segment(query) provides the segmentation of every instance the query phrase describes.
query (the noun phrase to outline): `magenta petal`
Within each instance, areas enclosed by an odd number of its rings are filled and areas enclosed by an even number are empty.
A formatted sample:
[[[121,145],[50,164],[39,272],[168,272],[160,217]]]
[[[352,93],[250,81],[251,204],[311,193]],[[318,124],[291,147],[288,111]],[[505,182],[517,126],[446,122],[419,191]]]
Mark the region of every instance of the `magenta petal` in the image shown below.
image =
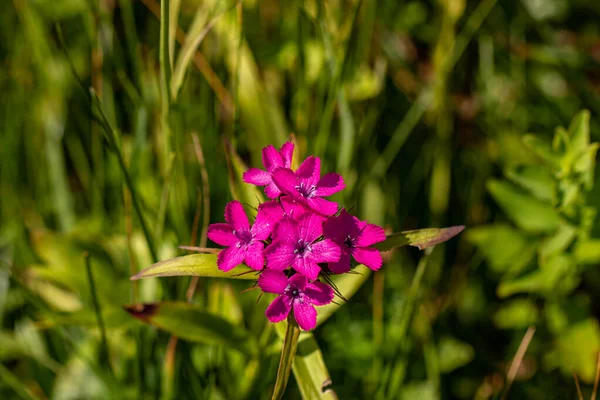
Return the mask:
[[[270,182],[265,188],[264,191],[267,196],[271,199],[275,199],[281,194],[281,190],[279,188],[274,182]]]
[[[289,285],[294,287],[301,291],[304,290],[308,282],[306,276],[305,276],[301,274],[294,274],[290,279],[289,277],[288,283]]]
[[[280,271],[272,270],[267,269],[262,272],[259,277],[258,281],[258,285],[264,293],[265,292],[279,294],[283,294],[288,284],[288,280],[284,272]]]
[[[296,189],[297,183],[297,179],[295,173],[289,169],[285,168],[278,168],[273,171],[272,176],[273,181],[281,191],[287,194],[294,196],[299,196],[298,190]]]
[[[294,144],[291,142],[287,142],[282,145],[280,152],[281,156],[282,156],[284,165],[283,166],[287,168],[291,168],[292,159],[294,147]]]
[[[256,168],[251,168],[244,172],[242,176],[243,181],[247,183],[252,184],[259,186],[265,186],[272,182],[271,175],[266,171],[261,170]]]
[[[244,260],[246,265],[253,269],[258,271],[263,269],[264,265],[264,254],[263,256],[264,244],[261,242],[255,242],[247,247],[245,256]]]
[[[312,304],[321,306],[326,305],[332,302],[334,297],[334,292],[331,286],[321,282],[316,282],[308,284],[304,291],[305,296],[309,297]]]
[[[312,210],[316,212],[327,216],[332,215],[336,213],[338,209],[337,203],[329,201],[319,197],[315,197],[306,199],[306,203],[308,207]]]
[[[322,216],[312,213],[304,216],[298,221],[299,233],[299,238],[303,240],[304,242],[311,243],[318,238],[323,234],[323,223],[324,219]]]
[[[360,263],[365,265],[371,269],[375,271],[379,270],[382,264],[382,258],[380,253],[377,249],[366,247],[361,248],[354,248],[352,254],[356,261]]]
[[[207,232],[207,235],[209,239],[218,244],[224,246],[230,246],[236,244],[238,240],[236,236],[233,233],[233,229],[231,225],[224,223],[217,223],[209,225]]]
[[[236,246],[232,246],[227,248],[223,250],[218,254],[217,261],[217,265],[220,270],[224,271],[228,271],[240,264],[244,261],[245,254],[245,250]]]
[[[270,145],[262,149],[262,158],[263,164],[269,173],[276,168],[283,166],[283,161],[281,156],[279,152],[271,145]]]
[[[373,224],[366,224],[356,239],[356,247],[366,247],[382,241],[386,239],[385,232],[383,228]]]
[[[281,242],[286,243],[290,245],[294,245],[298,241],[299,237],[298,228],[298,222],[290,218],[287,217],[280,220],[276,225],[274,229],[273,236],[274,242]]]
[[[291,309],[291,303],[286,296],[278,296],[267,308],[265,314],[269,320],[269,321],[274,323],[279,322],[285,319],[288,315]]]
[[[346,252],[341,252],[340,258],[339,261],[330,263],[329,262],[328,266],[331,271],[332,272],[336,274],[340,274],[348,272],[350,269],[350,254]]]
[[[235,200],[230,202],[226,205],[225,212],[225,219],[235,230],[244,229],[249,229],[249,224],[248,219],[242,205],[239,201]]]
[[[302,163],[296,172],[299,181],[301,181],[306,187],[315,186],[319,180],[320,174],[320,159],[314,156],[310,156]]]
[[[270,203],[264,203],[259,206],[257,215],[251,230],[254,239],[259,240],[266,240],[271,233],[275,225],[273,207]]]
[[[346,187],[342,176],[336,173],[328,173],[319,180],[316,186],[317,188],[315,192],[316,195],[322,197],[329,196],[342,190]]]
[[[330,239],[324,239],[324,240],[317,242],[312,245],[311,256],[312,260],[317,263],[330,262],[335,262],[340,259],[341,251],[340,247]]]
[[[293,308],[294,316],[300,328],[306,331],[314,329],[316,327],[317,317],[317,313],[314,307],[310,303],[306,302],[294,301]]]
[[[318,277],[321,270],[319,266],[313,261],[312,261],[310,257],[304,256],[306,257],[296,257],[292,264],[292,268],[310,280],[316,280]]]
[[[281,271],[291,266],[296,256],[294,253],[294,248],[292,244],[282,243],[273,243],[268,246],[264,253],[266,257],[267,261],[267,268]]]

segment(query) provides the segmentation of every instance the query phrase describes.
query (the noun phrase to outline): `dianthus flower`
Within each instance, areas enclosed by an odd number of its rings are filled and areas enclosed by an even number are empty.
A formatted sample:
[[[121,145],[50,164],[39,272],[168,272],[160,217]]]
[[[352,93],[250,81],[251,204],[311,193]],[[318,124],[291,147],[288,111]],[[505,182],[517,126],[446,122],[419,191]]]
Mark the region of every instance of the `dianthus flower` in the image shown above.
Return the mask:
[[[309,213],[296,220],[289,218],[284,218],[275,226],[272,237],[274,242],[269,245],[265,251],[267,262],[267,268],[282,271],[291,266],[295,270],[311,280],[317,279],[321,269],[318,263],[335,262],[339,260],[341,252],[339,246],[329,239],[319,240],[323,232],[323,217],[313,213]]]
[[[288,279],[284,272],[266,269],[262,272],[258,280],[258,286],[265,292],[278,294],[274,301],[267,307],[265,314],[270,322],[279,322],[286,318],[292,309],[295,319],[302,330],[310,330],[316,327],[317,317],[317,313],[314,307],[315,305],[320,306],[328,304],[333,301],[334,294],[333,290],[329,285],[319,282],[309,283],[307,277],[301,274],[295,274]]]
[[[312,211],[307,208],[301,203],[297,201],[291,196],[283,195],[278,199],[265,202],[261,204],[265,211],[269,213],[272,220],[276,222],[284,218],[291,218],[297,220],[307,214],[312,213]]]
[[[248,219],[239,200],[228,203],[225,209],[225,219],[227,223],[216,223],[209,226],[207,234],[209,239],[223,246],[230,246],[218,254],[217,263],[218,268],[224,271],[228,271],[243,262],[251,268],[257,270],[261,270],[264,265],[264,245],[263,241],[268,238],[273,228],[273,223],[269,213],[259,207],[257,216],[251,228]]]
[[[279,151],[272,145],[263,148],[262,153],[262,160],[266,171],[256,168],[250,168],[248,171],[244,172],[242,178],[244,182],[260,186],[265,186],[265,194],[270,198],[277,198],[281,193],[281,191],[273,181],[272,176],[273,171],[279,167],[287,168],[291,167],[292,158],[294,147],[293,143],[289,142],[285,142]]]
[[[371,269],[376,271],[382,266],[382,258],[380,252],[376,249],[369,246],[382,241],[386,239],[384,230],[379,226],[362,221],[348,213],[344,208],[338,216],[329,217],[323,224],[323,230],[324,236],[337,244],[341,250],[341,255],[339,260],[328,264],[330,270],[335,273],[344,273],[350,271],[350,256],[352,255],[356,261],[365,265]]]
[[[272,180],[282,192],[292,197],[296,200],[304,204],[312,210],[323,215],[332,215],[336,213],[338,209],[337,203],[323,199],[324,196],[329,196],[342,190],[345,186],[342,176],[336,173],[328,173],[320,178],[320,161],[319,157],[309,156],[301,165],[295,173],[291,169],[281,167],[274,170],[272,174]]]

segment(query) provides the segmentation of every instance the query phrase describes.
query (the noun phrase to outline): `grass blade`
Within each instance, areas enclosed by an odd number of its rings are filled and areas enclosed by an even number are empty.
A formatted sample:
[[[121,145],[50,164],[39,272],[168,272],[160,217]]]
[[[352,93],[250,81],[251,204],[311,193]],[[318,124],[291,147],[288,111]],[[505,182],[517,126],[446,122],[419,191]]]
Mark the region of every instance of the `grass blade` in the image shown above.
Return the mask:
[[[174,258],[156,263],[131,277],[131,280],[153,277],[184,276],[197,276],[219,278],[226,278],[246,280],[256,280],[257,278],[255,271],[241,264],[232,270],[225,272],[218,269],[216,264],[217,258],[217,254],[193,254]]]

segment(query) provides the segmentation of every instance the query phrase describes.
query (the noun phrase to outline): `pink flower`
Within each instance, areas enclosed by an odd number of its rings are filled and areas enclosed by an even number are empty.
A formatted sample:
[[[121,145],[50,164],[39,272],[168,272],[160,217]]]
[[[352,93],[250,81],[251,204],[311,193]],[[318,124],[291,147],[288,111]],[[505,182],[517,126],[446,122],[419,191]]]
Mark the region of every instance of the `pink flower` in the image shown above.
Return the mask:
[[[274,223],[284,218],[290,218],[298,220],[305,215],[313,212],[290,196],[285,195],[276,200],[272,200],[261,204],[265,211],[266,212],[270,213],[270,216]]]
[[[318,213],[325,215],[332,215],[336,213],[338,209],[338,205],[334,202],[323,199],[322,197],[331,195],[344,189],[345,185],[342,176],[336,173],[329,173],[320,178],[320,158],[312,156],[305,160],[295,173],[288,168],[276,168],[272,174],[272,179],[282,192],[307,205],[307,207]]]
[[[248,219],[239,200],[228,203],[225,209],[225,219],[228,223],[216,223],[209,226],[207,234],[209,239],[223,246],[230,246],[218,254],[217,263],[218,268],[224,271],[228,271],[243,262],[251,268],[257,270],[261,270],[264,265],[264,254],[263,256],[264,244],[262,241],[268,238],[273,228],[274,224],[270,218],[270,214],[266,212],[259,206],[257,217],[252,227],[249,226]]]
[[[334,297],[333,289],[328,285],[320,282],[309,283],[306,277],[301,274],[296,274],[288,279],[284,272],[273,270],[265,270],[261,274],[258,280],[258,286],[265,292],[279,294],[266,310],[265,314],[270,321],[275,323],[281,321],[287,317],[292,309],[294,316],[300,328],[307,331],[316,327],[317,317],[317,313],[314,307],[315,305],[320,306],[328,304],[332,302]]]
[[[321,269],[318,263],[339,261],[341,251],[339,246],[329,239],[317,241],[322,235],[323,229],[322,223],[324,218],[316,214],[305,214],[299,221],[289,218],[283,218],[275,227],[273,233],[273,243],[266,248],[265,253],[267,260],[267,268],[282,271],[290,266],[298,272],[304,275],[311,280],[316,280]]]
[[[270,198],[277,198],[281,193],[281,191],[273,181],[272,176],[273,171],[279,167],[289,168],[291,167],[292,157],[294,146],[292,142],[285,142],[279,151],[274,146],[270,145],[262,149],[262,158],[263,164],[266,170],[261,170],[257,168],[251,168],[243,174],[242,178],[244,182],[260,186],[265,186],[265,194]]]
[[[330,217],[324,222],[323,226],[324,236],[338,244],[342,251],[339,261],[329,263],[329,269],[335,273],[344,273],[349,271],[350,267],[350,255],[352,255],[356,261],[365,265],[373,270],[378,270],[382,264],[382,257],[378,250],[367,246],[383,241],[386,237],[383,228],[373,224],[369,224],[365,221],[361,221],[357,218],[351,215],[343,208],[340,215],[336,217]]]

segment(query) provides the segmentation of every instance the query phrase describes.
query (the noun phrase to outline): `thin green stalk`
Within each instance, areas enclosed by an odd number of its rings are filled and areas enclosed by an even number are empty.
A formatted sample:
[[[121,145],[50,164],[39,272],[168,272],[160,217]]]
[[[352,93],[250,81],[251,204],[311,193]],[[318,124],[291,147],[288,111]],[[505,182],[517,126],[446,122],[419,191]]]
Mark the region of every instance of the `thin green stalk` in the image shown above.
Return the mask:
[[[94,279],[91,266],[91,258],[87,251],[84,255],[85,263],[93,305],[101,335],[101,359],[109,369],[110,374],[114,376],[110,361],[110,356],[104,321],[102,316],[100,304],[98,298]]]
[[[282,398],[290,375],[295,354],[296,354],[297,347],[300,330],[292,314],[289,315],[287,322],[287,327],[284,339],[279,366],[278,368],[277,377],[272,398],[272,400],[278,400]]]
[[[425,250],[426,254],[420,261],[418,265],[409,290],[403,312],[398,331],[398,335],[401,339],[401,343],[405,342],[405,338],[411,321],[413,313],[417,303],[418,292],[421,286],[421,282],[428,262],[429,256],[433,248]],[[404,365],[404,349],[400,348],[400,354],[395,361],[389,380],[389,388],[387,398],[396,398],[398,391],[403,380],[403,375],[405,370]]]
[[[169,22],[170,0],[161,0],[161,6],[160,29],[159,52],[160,76],[161,106],[161,135],[162,158],[160,156],[163,175],[165,175],[171,146],[171,134],[170,130],[169,117],[171,102],[171,65],[169,59]]]

